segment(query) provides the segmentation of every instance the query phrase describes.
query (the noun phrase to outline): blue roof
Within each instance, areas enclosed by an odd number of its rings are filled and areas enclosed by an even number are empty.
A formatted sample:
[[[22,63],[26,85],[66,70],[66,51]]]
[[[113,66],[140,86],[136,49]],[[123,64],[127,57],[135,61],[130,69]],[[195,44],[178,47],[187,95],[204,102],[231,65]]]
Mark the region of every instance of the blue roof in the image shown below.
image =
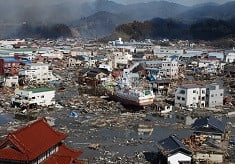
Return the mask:
[[[169,137],[162,140],[158,142],[158,143],[164,151],[169,151],[171,152],[179,149],[183,149],[187,151],[192,152],[185,147],[185,146],[176,136],[172,135],[173,136],[169,136]]]
[[[223,122],[212,116],[209,116],[199,119],[196,120],[192,127],[197,130],[198,129],[203,127],[207,125],[211,126],[210,127],[218,130],[222,133],[226,132],[225,131],[225,124]]]
[[[3,57],[5,58],[0,58],[4,60],[4,62],[20,62],[20,60],[18,60],[12,57]]]
[[[179,59],[179,55],[174,54],[174,55],[169,56],[168,59],[172,60],[170,61],[178,60]]]
[[[13,57],[4,57],[0,59],[3,59],[4,62],[13,63],[17,62],[26,64],[27,65],[31,63],[31,61],[29,60],[20,60],[16,59]]]

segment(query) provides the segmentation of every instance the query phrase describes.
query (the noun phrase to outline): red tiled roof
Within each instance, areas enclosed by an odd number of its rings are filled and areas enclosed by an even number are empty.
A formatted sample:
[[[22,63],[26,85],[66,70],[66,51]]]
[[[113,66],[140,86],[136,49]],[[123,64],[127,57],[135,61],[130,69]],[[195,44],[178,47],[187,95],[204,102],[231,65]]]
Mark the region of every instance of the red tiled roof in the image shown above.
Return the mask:
[[[67,137],[67,135],[66,134],[55,131],[52,127],[50,127],[45,118],[43,118],[29,125],[14,132],[9,134],[5,140],[1,143],[0,144],[0,159],[15,160],[26,161],[30,161],[35,159],[43,153],[52,147],[59,143]]]
[[[83,162],[79,160],[76,159],[82,154],[82,151],[78,151],[70,149],[63,144],[60,147],[59,145],[59,150],[44,162],[42,163],[45,164],[52,164],[50,163],[57,164],[82,164]]]

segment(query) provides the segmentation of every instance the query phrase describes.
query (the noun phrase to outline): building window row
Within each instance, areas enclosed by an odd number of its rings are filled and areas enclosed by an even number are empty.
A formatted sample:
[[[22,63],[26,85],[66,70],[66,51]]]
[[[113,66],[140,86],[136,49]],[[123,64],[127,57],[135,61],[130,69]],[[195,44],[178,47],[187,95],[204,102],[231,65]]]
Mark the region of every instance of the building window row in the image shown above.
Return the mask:
[[[185,101],[185,98],[183,97],[177,96],[177,100],[180,100]]]

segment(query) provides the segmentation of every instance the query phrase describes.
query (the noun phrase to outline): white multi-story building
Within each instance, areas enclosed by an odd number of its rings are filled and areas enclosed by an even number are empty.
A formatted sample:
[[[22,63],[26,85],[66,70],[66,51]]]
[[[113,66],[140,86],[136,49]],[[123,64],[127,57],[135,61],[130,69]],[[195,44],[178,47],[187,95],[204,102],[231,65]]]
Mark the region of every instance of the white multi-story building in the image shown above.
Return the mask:
[[[33,63],[30,65],[28,65],[26,69],[19,72],[19,75],[24,76],[25,76],[25,80],[27,81],[39,83],[42,83],[50,81],[60,80],[60,77],[53,74],[52,70],[49,69],[50,64],[40,63]]]
[[[178,64],[179,66],[178,61],[174,60],[170,60],[162,61],[158,60],[155,60],[151,61],[147,61],[143,62],[146,64],[146,69],[150,74],[160,76],[158,77],[163,76],[168,77],[174,79],[178,78],[178,73],[179,69]]]
[[[222,106],[223,104],[224,94],[224,90],[223,88],[219,88],[221,87],[217,84],[211,84],[206,86],[207,90],[206,99],[206,105],[207,107],[211,107]]]
[[[120,65],[128,65],[129,61],[132,61],[132,55],[130,53],[126,52],[113,52],[112,57],[112,62],[113,62],[112,66],[113,68],[117,68],[119,64]]]
[[[187,84],[178,87],[175,93],[175,106],[180,107],[200,107],[205,107],[206,103],[206,87],[204,87],[196,85],[191,84]]]
[[[17,89],[15,90],[15,94],[11,101],[13,106],[37,106],[35,105],[43,106],[54,105],[55,103],[55,90],[48,88],[27,88],[29,89],[21,90]]]
[[[161,72],[163,73],[163,76],[166,76],[171,78],[174,79],[178,78],[178,69],[179,71],[178,65],[178,61],[172,60],[174,61],[163,61],[162,64]]]

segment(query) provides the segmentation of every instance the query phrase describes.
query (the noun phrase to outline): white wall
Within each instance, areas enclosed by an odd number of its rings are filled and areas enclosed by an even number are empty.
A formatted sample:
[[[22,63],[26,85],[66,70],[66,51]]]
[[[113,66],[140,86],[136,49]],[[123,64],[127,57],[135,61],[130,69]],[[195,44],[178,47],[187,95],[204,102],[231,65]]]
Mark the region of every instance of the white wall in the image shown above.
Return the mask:
[[[48,81],[59,80],[56,76],[53,75],[52,70],[49,70],[49,65],[47,64],[33,64],[29,66],[26,70],[20,71],[19,75],[24,75],[26,76],[26,80],[38,82],[36,83],[43,83]]]
[[[50,91],[42,92],[33,93],[32,91],[19,90],[15,90],[15,96],[17,97],[21,96],[20,97],[19,99],[15,100],[15,102],[28,104],[32,104],[36,103],[38,105],[44,106],[51,105],[55,104],[55,99],[54,101],[55,96],[55,92],[54,90]],[[27,99],[24,98],[27,97]]]
[[[189,161],[190,163],[192,158],[189,156],[183,154],[179,152],[173,155],[168,157],[167,161],[169,162],[167,163],[174,164],[179,164],[179,161],[186,161],[184,162]]]
[[[180,87],[176,90],[175,97],[175,102],[176,106],[179,106],[180,103],[182,106],[195,107],[197,105],[201,107],[205,107],[206,97],[206,88],[198,88],[200,87],[190,88]],[[182,91],[186,92],[183,94],[180,92]],[[202,97],[204,98],[202,101]],[[177,98],[179,97],[180,99]]]
[[[9,77],[6,77],[5,80],[5,84],[3,84],[7,87],[12,87],[13,85],[18,86],[19,86],[18,80],[18,76],[13,76]]]
[[[235,53],[233,52],[232,52],[228,53],[228,55],[226,57],[226,61],[227,63],[231,63],[235,61]]]
[[[163,61],[162,64],[162,70],[164,75],[169,76],[172,78],[177,78],[178,76],[178,62],[176,61]]]

